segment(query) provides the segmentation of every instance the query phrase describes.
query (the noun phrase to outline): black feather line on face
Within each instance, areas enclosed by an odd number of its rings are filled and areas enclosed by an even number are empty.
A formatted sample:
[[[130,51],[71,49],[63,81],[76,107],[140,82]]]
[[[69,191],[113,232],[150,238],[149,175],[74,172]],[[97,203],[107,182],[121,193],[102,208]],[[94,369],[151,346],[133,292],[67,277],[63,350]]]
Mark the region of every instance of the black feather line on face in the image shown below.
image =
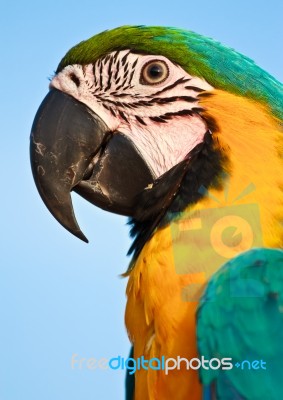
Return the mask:
[[[123,66],[125,65],[129,55],[131,52],[132,51],[128,51],[123,57],[121,60],[122,67]]]
[[[105,89],[106,93],[110,88],[112,83],[112,69],[113,61],[113,57],[111,57],[109,62],[108,69],[108,80],[107,85]]]
[[[177,87],[177,86],[186,83],[184,82],[188,82],[192,79],[183,77],[173,83],[160,90],[159,90],[152,95],[146,97],[150,97],[160,95],[160,94]]]
[[[99,84],[99,88],[102,92],[103,88],[103,67],[104,67],[102,62],[100,63],[99,78],[100,76]]]
[[[185,160],[175,166],[155,181],[152,188],[145,189],[137,198],[135,215],[128,221],[131,226],[131,237],[134,237],[134,241],[129,250],[128,255],[133,254],[133,259],[130,265],[129,270],[133,269],[134,263],[145,244],[151,237],[156,229],[164,226],[175,218],[190,205],[196,204],[202,198],[206,195],[200,188],[205,187],[206,189],[215,188],[221,188],[223,184],[224,171],[227,171],[228,159],[216,146],[213,140],[212,134],[208,131],[204,137],[204,141],[196,146],[188,155]]]

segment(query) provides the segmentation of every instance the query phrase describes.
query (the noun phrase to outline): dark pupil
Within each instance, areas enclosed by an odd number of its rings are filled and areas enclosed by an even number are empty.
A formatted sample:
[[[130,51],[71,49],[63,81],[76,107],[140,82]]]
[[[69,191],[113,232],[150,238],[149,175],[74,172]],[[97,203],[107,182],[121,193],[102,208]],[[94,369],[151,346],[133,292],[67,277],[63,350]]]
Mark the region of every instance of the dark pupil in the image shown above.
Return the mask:
[[[148,75],[153,79],[157,79],[162,75],[163,71],[162,67],[160,65],[156,64],[152,65],[148,70]]]

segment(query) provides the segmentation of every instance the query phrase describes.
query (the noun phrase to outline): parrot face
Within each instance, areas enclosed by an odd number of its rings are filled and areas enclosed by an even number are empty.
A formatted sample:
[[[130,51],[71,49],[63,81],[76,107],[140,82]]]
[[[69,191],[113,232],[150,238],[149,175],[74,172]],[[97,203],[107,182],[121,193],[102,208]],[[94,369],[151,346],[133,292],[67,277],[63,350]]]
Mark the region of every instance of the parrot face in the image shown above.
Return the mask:
[[[205,122],[198,114],[198,93],[213,88],[203,80],[191,76],[180,67],[164,57],[156,55],[144,55],[134,54],[129,50],[113,52],[98,60],[93,64],[67,66],[52,79],[50,86],[64,92],[85,104],[105,122],[110,132],[118,131],[134,143],[151,171],[154,177],[159,177],[183,159],[196,145],[202,141],[207,128]]]
[[[140,54],[127,49],[110,52],[91,63],[85,64],[76,63],[63,67],[51,80],[49,92],[38,111],[33,124],[31,138],[31,157],[33,173],[39,192],[50,211],[61,224],[71,232],[83,240],[87,241],[76,222],[69,192],[73,190],[89,201],[103,209],[131,217],[138,204],[138,195],[147,189],[152,187],[155,181],[189,156],[192,150],[203,141],[209,129],[205,121],[200,114],[202,110],[198,104],[198,97],[202,92],[214,89],[205,80],[191,75],[178,65],[162,55]]]

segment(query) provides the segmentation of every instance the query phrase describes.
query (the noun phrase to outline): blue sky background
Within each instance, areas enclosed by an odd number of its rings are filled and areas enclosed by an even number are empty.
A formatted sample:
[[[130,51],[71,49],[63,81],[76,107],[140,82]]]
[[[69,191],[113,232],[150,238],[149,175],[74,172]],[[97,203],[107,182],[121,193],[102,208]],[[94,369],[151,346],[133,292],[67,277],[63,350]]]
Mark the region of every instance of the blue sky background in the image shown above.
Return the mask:
[[[0,53],[1,101],[1,199],[0,306],[0,400],[124,399],[124,371],[71,369],[71,357],[75,352],[79,357],[110,358],[119,355],[128,357],[129,344],[124,326],[125,288],[126,281],[118,277],[125,270],[129,261],[125,254],[130,244],[126,219],[99,210],[75,195],[73,199],[77,218],[83,231],[90,240],[88,245],[78,240],[62,228],[51,216],[40,199],[33,182],[29,162],[29,134],[34,115],[48,89],[48,81],[65,52],[78,42],[106,29],[126,24],[167,25],[185,28],[212,37],[249,56],[279,80],[283,80],[282,24],[283,4],[281,0],[194,1],[186,0],[163,1],[159,0],[127,1],[61,0],[37,1],[13,1],[1,0],[0,12],[1,49]]]

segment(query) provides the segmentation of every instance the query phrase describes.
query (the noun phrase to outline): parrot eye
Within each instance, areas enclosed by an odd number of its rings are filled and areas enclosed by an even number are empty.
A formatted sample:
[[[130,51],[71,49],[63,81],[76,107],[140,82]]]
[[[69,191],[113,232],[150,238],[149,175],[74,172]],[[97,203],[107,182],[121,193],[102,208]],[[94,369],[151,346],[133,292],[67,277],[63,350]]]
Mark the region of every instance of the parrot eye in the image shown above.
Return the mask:
[[[169,70],[167,65],[164,61],[158,60],[153,60],[144,65],[144,66],[141,73],[140,83],[146,85],[153,85],[158,84],[166,80],[169,74]]]

